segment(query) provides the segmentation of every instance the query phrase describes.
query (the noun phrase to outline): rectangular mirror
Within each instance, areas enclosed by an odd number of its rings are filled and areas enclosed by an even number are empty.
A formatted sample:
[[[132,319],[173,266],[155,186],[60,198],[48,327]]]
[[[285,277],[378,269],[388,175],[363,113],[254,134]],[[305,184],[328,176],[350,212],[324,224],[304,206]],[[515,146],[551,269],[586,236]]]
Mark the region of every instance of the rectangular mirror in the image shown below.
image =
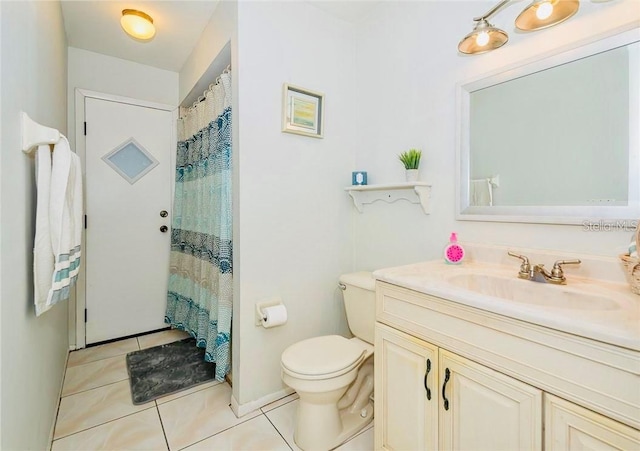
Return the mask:
[[[640,34],[637,28],[569,51],[459,85],[460,138],[458,152],[458,194],[457,219],[491,221],[576,224],[597,221],[635,220],[640,216]]]

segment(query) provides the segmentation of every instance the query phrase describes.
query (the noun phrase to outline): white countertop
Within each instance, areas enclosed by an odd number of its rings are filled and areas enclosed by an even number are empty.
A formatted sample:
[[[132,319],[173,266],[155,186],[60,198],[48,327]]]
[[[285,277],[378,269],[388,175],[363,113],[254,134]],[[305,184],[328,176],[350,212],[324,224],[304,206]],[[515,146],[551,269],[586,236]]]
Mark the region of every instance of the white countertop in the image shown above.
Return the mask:
[[[613,281],[584,278],[567,273],[567,285],[556,285],[517,279],[518,261],[508,266],[482,262],[466,261],[459,265],[450,265],[438,260],[378,270],[372,274],[378,280],[472,307],[557,330],[626,348],[640,351],[640,296],[631,293],[628,284]],[[451,280],[469,277],[488,277],[489,292],[453,284]],[[508,299],[509,293],[517,293],[517,301]],[[587,300],[581,305],[581,299]]]

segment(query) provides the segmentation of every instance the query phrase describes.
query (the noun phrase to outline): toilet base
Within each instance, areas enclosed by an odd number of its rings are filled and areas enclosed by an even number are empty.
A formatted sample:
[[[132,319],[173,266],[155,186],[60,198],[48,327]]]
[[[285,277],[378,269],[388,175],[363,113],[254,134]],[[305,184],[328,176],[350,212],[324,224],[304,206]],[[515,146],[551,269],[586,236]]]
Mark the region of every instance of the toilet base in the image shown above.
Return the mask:
[[[332,437],[332,439],[321,444],[314,440],[314,446],[304,446],[305,444],[298,442],[297,433],[297,427],[294,433],[294,440],[299,447],[306,451],[327,451],[337,447],[352,437],[367,426],[373,419],[374,410],[372,402],[370,400],[364,408],[357,412],[350,412],[348,408],[343,409],[339,412],[339,416],[342,428],[340,433]],[[328,436],[324,436],[325,440]]]
[[[373,420],[373,405],[370,401],[360,412],[349,413],[349,409],[344,409],[344,412],[341,412],[341,418],[343,426],[343,431],[336,439],[336,443],[332,448],[338,446],[346,441],[363,429]],[[362,417],[361,413],[366,413],[366,416]]]

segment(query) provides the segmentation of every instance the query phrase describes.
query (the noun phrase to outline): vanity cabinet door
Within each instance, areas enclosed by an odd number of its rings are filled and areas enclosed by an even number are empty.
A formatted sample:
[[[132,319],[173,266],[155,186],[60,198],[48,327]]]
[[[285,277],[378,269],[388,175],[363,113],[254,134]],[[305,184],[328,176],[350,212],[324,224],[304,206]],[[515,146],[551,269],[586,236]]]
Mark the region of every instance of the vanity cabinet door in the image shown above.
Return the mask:
[[[421,340],[378,323],[376,327],[375,350],[375,445],[376,449],[393,450],[437,450],[438,402],[439,398],[437,378],[438,370],[438,348]]]
[[[549,394],[545,393],[545,444],[547,450],[567,451],[606,450],[640,450],[640,431],[627,426],[585,408]]]
[[[440,403],[439,422],[440,450],[490,450],[494,451],[535,450],[542,450],[542,394],[540,390],[450,352],[440,349],[440,360],[439,369],[441,397]]]

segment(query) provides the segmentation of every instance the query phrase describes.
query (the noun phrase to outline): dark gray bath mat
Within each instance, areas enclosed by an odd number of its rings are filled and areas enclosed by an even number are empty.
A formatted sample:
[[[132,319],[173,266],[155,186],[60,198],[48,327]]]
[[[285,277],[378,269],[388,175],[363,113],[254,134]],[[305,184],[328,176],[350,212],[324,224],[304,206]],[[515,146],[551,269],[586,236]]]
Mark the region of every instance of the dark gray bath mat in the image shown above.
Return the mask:
[[[129,353],[126,357],[127,369],[129,373],[133,404],[137,405],[213,380],[215,376],[215,363],[205,362],[204,357],[205,349],[196,347],[194,337],[183,340],[155,347]]]

